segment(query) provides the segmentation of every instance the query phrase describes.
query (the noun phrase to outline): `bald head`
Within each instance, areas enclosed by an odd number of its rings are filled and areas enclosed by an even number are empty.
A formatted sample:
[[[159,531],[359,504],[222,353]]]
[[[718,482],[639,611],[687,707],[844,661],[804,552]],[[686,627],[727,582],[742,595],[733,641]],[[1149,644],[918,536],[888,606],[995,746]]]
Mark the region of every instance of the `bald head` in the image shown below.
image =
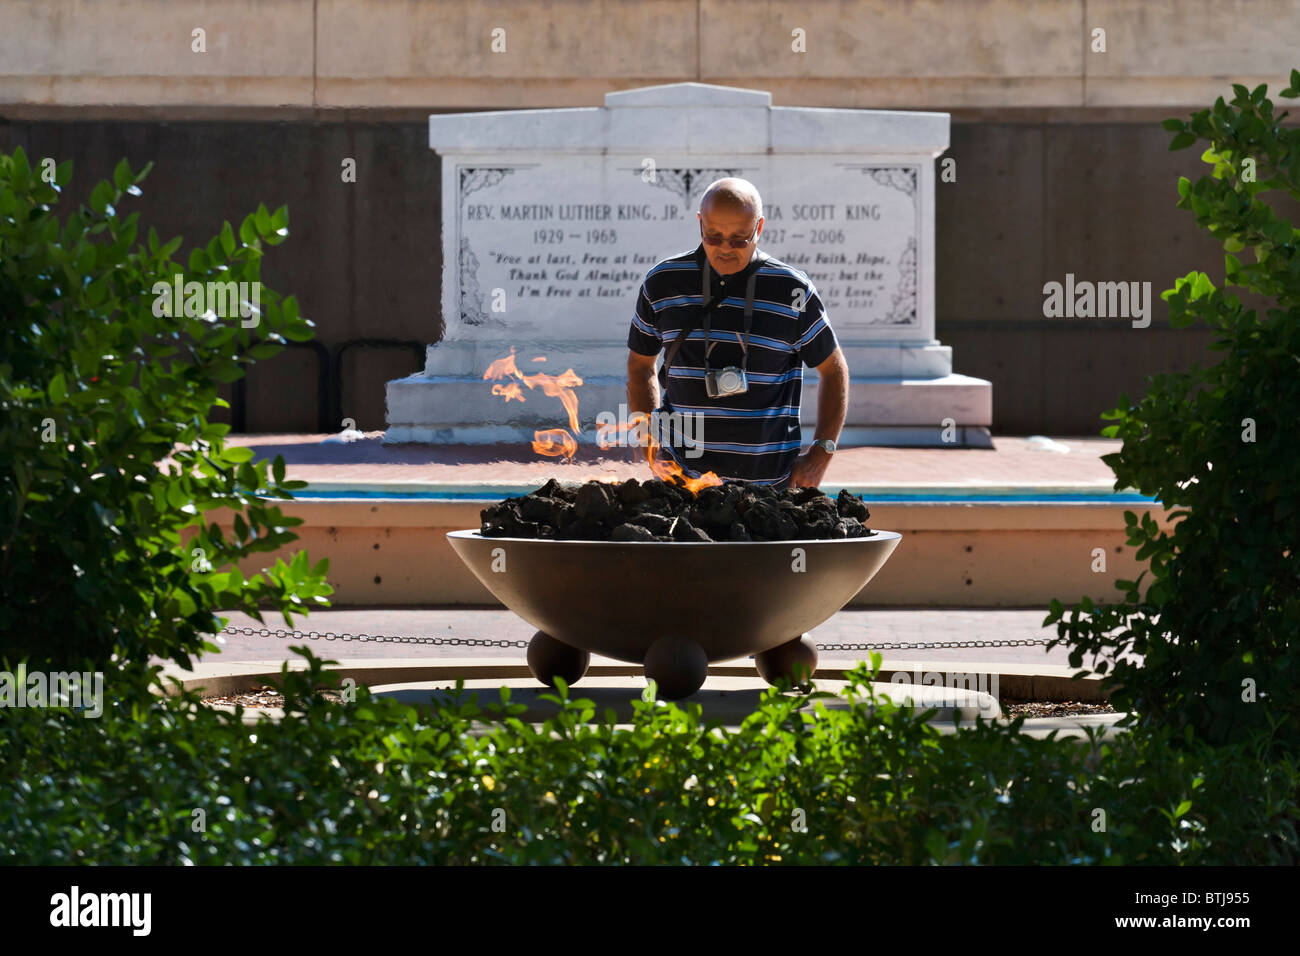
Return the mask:
[[[758,192],[751,182],[738,178],[724,178],[711,184],[702,196],[698,215],[705,253],[714,270],[723,275],[739,272],[750,262],[757,249],[757,241],[762,229],[762,203]]]
[[[762,202],[758,191],[754,185],[745,179],[731,177],[718,180],[709,185],[702,196],[700,204],[700,212],[706,215],[711,212],[744,216],[752,220],[762,217]]]

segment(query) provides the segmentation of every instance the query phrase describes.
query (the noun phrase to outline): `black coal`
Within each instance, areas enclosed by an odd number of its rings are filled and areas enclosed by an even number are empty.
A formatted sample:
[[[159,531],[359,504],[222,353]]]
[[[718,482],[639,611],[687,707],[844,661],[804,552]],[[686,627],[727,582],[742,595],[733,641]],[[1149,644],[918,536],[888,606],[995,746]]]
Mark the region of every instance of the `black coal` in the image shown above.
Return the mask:
[[[794,488],[779,492],[768,486],[734,482],[702,489],[698,495],[679,485],[655,479],[643,482],[633,479],[617,483],[590,481],[583,484],[551,480],[535,491],[491,505],[480,513],[482,536],[568,540],[674,542],[761,541],[850,538],[876,534],[865,525],[870,513],[864,501],[843,489],[835,500],[814,488]]]

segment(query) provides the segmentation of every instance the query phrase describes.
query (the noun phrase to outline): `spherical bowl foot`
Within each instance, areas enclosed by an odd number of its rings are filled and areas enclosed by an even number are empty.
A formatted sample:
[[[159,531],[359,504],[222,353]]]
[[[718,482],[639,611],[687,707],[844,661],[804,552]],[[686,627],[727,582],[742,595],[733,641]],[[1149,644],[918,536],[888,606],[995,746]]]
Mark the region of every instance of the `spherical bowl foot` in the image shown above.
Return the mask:
[[[755,662],[758,673],[767,682],[774,685],[783,679],[793,687],[809,683],[818,663],[818,655],[813,641],[805,634],[797,638],[755,655]]]
[[[690,696],[701,688],[707,676],[708,658],[702,647],[691,639],[675,636],[665,636],[656,640],[646,653],[644,660],[644,671],[646,678],[656,681],[659,699],[680,700]]]
[[[590,653],[562,642],[543,631],[538,631],[530,641],[525,655],[531,673],[542,683],[554,688],[556,676],[562,679],[569,685],[576,683],[586,672],[590,663]]]

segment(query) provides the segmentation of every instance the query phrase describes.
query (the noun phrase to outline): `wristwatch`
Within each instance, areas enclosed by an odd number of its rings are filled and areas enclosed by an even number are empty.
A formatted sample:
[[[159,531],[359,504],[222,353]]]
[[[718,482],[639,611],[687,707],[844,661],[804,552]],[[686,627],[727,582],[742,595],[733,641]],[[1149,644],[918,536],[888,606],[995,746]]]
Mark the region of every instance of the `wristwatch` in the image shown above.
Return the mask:
[[[837,448],[836,441],[828,439],[821,439],[812,441],[812,445],[821,448],[829,455],[833,455]]]

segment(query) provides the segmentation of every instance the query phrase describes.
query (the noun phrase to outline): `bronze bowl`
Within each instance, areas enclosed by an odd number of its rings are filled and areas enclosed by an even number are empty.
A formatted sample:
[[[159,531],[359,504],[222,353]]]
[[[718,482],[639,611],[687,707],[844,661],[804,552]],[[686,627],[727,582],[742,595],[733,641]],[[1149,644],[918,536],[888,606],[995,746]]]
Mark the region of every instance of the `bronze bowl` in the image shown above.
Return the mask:
[[[858,538],[761,542],[614,542],[484,537],[475,529],[447,533],[451,546],[483,585],[508,608],[539,629],[528,649],[529,667],[538,679],[551,685],[556,675],[572,683],[585,673],[591,652],[645,666],[646,676],[655,680],[663,697],[674,699],[690,696],[703,684],[708,663],[755,655],[759,673],[770,682],[807,680],[816,664],[816,651],[804,634],[838,612],[873,578],[902,539],[898,532],[880,531]]]

